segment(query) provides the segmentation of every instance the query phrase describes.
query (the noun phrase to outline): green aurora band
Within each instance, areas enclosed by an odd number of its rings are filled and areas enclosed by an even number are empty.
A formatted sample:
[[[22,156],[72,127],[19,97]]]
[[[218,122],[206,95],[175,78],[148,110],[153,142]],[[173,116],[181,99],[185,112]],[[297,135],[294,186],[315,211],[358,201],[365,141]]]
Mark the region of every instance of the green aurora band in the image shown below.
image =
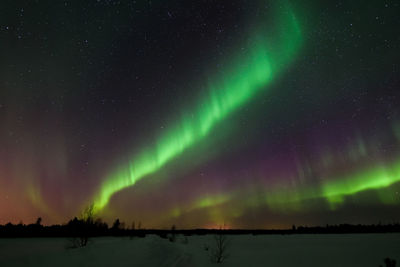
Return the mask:
[[[291,209],[299,211],[304,208],[302,204],[305,200],[320,199],[325,199],[332,209],[336,209],[338,205],[344,202],[345,197],[357,194],[368,190],[377,190],[387,188],[396,183],[400,182],[400,160],[396,160],[390,163],[383,163],[347,174],[340,176],[334,176],[328,175],[321,178],[320,185],[312,186],[291,185],[285,184],[270,188],[265,194],[265,204],[273,210]],[[399,199],[395,199],[393,194],[380,194],[380,192],[376,191],[378,196],[382,202],[389,204],[395,204],[399,203]]]
[[[259,92],[265,90],[266,86],[274,80],[295,57],[302,43],[302,36],[299,24],[291,8],[287,6],[282,6],[273,24],[277,25],[272,34],[267,31],[268,25],[260,25],[251,37],[246,48],[246,54],[236,58],[230,69],[226,69],[224,77],[216,77],[206,90],[210,92],[191,113],[183,113],[191,116],[183,116],[180,122],[165,132],[154,145],[146,147],[140,153],[133,157],[128,166],[123,166],[104,179],[94,197],[94,204],[96,212],[102,210],[108,203],[112,195],[121,190],[131,186],[148,175],[157,171],[170,161],[209,135],[215,125],[226,118],[233,112],[253,98]]]
[[[391,185],[400,182],[400,160],[396,160],[390,163],[380,164],[342,176],[332,176],[328,175],[322,178],[320,186],[308,186],[288,183],[286,179],[282,179],[285,183],[265,188],[255,188],[243,185],[239,188],[231,191],[204,195],[198,197],[183,207],[177,207],[171,210],[167,216],[173,218],[194,210],[211,208],[210,213],[214,222],[221,223],[231,217],[238,217],[251,207],[267,206],[270,210],[282,212],[288,211],[293,212],[301,212],[310,208],[308,200],[318,201],[325,199],[331,210],[335,210],[340,204],[344,203],[346,197],[355,195],[368,190],[375,190],[377,196],[381,202],[388,204],[397,204],[400,202],[395,193],[390,194],[379,190],[384,188],[390,191],[396,190],[390,188]],[[254,192],[261,192],[261,194],[254,194]],[[219,210],[216,213],[214,209]]]

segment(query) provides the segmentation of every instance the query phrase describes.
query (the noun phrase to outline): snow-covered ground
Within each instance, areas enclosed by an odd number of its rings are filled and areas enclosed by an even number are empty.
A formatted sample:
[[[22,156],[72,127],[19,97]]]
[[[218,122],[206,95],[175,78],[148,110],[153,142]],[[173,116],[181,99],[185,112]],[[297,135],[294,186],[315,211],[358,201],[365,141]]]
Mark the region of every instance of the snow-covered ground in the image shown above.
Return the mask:
[[[150,235],[145,238],[112,237],[94,238],[86,248],[66,249],[69,243],[68,239],[58,238],[16,239],[0,239],[0,266],[100,266],[200,266],[216,266],[210,260],[209,254],[214,246],[214,240],[212,236],[188,236],[188,243],[184,245],[182,236],[178,236],[177,241],[172,243],[157,236]],[[276,267],[283,266],[353,266],[380,266],[386,256],[396,260],[398,265],[400,264],[400,234],[356,234],[352,235],[266,235],[254,236],[250,235],[238,236],[229,236],[229,258],[219,266],[272,266]],[[207,246],[211,247],[208,251],[204,250]]]

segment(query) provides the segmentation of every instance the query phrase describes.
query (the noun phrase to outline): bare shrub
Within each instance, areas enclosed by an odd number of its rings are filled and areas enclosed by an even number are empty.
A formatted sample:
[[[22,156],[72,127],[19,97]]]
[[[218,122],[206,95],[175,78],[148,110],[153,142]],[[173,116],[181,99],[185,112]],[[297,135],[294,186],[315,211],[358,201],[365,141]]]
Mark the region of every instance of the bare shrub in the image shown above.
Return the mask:
[[[91,235],[91,229],[94,223],[94,204],[91,204],[84,209],[81,215],[81,219],[83,222],[82,227],[79,238],[80,240],[80,246],[83,247],[87,245],[89,241],[89,239]]]
[[[91,236],[94,224],[94,205],[92,204],[88,206],[82,211],[82,212],[78,220],[75,219],[73,222],[73,226],[75,230],[75,234],[74,235],[69,241],[69,245],[67,245],[67,248],[71,248],[86,247],[89,242]]]
[[[210,253],[210,258],[212,262],[217,263],[221,263],[226,260],[229,256],[227,252],[230,243],[228,237],[224,231],[225,227],[219,229],[218,233],[214,235],[214,246],[211,250]]]

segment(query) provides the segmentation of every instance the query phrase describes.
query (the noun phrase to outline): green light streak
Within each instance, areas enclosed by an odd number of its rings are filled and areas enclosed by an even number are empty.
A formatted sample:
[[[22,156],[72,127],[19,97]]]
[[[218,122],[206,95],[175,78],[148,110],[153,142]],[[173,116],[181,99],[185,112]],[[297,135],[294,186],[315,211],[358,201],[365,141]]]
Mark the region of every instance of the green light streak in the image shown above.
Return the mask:
[[[313,209],[309,201],[315,201],[326,200],[329,204],[331,209],[336,209],[338,205],[344,202],[346,196],[357,196],[357,194],[368,190],[375,190],[380,200],[386,204],[399,204],[400,200],[394,192],[390,197],[384,192],[393,191],[390,186],[400,181],[400,159],[389,164],[382,164],[354,172],[345,176],[333,177],[324,177],[323,181],[320,185],[310,186],[304,186],[293,184],[281,184],[262,189],[258,187],[247,186],[236,189],[230,192],[221,192],[210,195],[210,194],[199,196],[184,207],[176,208],[170,211],[170,216],[177,217],[186,212],[190,212],[197,209],[213,209],[221,205],[224,205],[231,208],[228,213],[225,209],[221,211],[225,217],[238,217],[251,208],[266,206],[271,210],[281,212],[301,212],[307,210]]]
[[[320,185],[313,186],[289,185],[281,185],[269,188],[265,193],[265,204],[273,210],[284,210],[301,211],[310,207],[303,206],[306,200],[319,199],[326,199],[333,209],[338,204],[343,203],[346,196],[353,196],[361,192],[369,190],[377,190],[387,188],[395,183],[400,182],[400,160],[388,165],[381,164],[343,176],[335,177],[322,177]],[[394,203],[398,203],[393,198]],[[385,200],[386,204],[389,201]],[[259,202],[258,205],[263,204]]]
[[[293,58],[298,50],[302,41],[300,27],[291,9],[287,8],[284,12],[280,12],[278,20],[278,33],[273,36],[268,36],[264,28],[256,32],[247,46],[247,54],[237,58],[230,69],[224,70],[224,77],[218,77],[212,81],[207,89],[209,93],[192,112],[184,113],[189,115],[184,115],[179,123],[165,132],[158,140],[155,145],[147,147],[143,151],[132,158],[131,162],[111,174],[104,180],[94,198],[94,204],[97,211],[103,209],[108,203],[113,194],[134,184],[148,175],[157,171],[167,163],[198,142],[207,137],[214,126],[240,107],[245,104],[274,79]]]
[[[217,194],[219,195],[208,196],[200,198],[196,203],[195,203],[193,208],[197,209],[198,208],[206,208],[211,206],[215,206],[226,202],[229,201],[230,197],[229,195],[225,194]]]
[[[343,202],[343,196],[353,195],[360,192],[367,190],[374,189],[379,189],[387,187],[395,183],[400,181],[400,160],[389,166],[381,165],[375,166],[375,167],[356,174],[339,179],[331,181],[323,186],[323,193],[324,197],[328,199],[329,202],[334,203],[339,203]]]
[[[305,208],[301,203],[306,200],[315,199],[325,199],[331,204],[331,208],[335,208],[337,204],[343,203],[346,196],[353,196],[361,192],[369,190],[377,190],[387,188],[395,183],[400,182],[400,159],[390,164],[381,164],[343,176],[337,177],[323,177],[319,186],[301,186],[299,185],[286,187],[284,186],[275,187],[265,193],[265,202],[271,209],[276,210],[290,209],[299,211]],[[392,204],[397,203],[394,198]],[[387,198],[384,202],[388,203]]]

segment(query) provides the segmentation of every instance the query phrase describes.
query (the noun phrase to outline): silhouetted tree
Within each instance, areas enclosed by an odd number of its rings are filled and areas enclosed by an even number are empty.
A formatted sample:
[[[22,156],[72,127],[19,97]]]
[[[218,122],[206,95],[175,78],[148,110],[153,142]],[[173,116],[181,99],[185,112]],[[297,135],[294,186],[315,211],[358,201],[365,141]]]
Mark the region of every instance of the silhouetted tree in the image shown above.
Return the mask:
[[[221,263],[227,259],[229,255],[227,252],[229,241],[227,235],[223,232],[225,229],[225,224],[224,227],[219,229],[218,233],[214,236],[215,247],[211,250],[211,261],[215,263]]]
[[[38,226],[40,226],[42,221],[42,218],[40,217],[38,217],[35,224]]]
[[[83,247],[87,245],[90,238],[92,234],[91,231],[93,227],[94,223],[94,205],[92,204],[88,206],[87,206],[82,213],[81,216],[82,222],[83,220],[80,238],[80,246]]]
[[[112,229],[116,230],[120,229],[120,225],[121,225],[119,218],[118,220],[117,218],[113,224]]]
[[[83,211],[81,215],[81,219],[86,223],[89,224],[93,224],[94,220],[94,204],[90,204],[90,205],[86,207]]]
[[[111,231],[113,235],[119,235],[121,231],[120,232],[121,224],[121,223],[119,219],[116,219],[113,224],[111,228]]]
[[[73,221],[71,223],[72,228],[74,232],[74,235],[70,241],[71,244],[70,244],[69,248],[84,247],[89,243],[90,237],[94,234],[92,233],[94,226],[94,205],[92,204],[88,206],[81,212],[80,219],[79,219],[75,217]]]

